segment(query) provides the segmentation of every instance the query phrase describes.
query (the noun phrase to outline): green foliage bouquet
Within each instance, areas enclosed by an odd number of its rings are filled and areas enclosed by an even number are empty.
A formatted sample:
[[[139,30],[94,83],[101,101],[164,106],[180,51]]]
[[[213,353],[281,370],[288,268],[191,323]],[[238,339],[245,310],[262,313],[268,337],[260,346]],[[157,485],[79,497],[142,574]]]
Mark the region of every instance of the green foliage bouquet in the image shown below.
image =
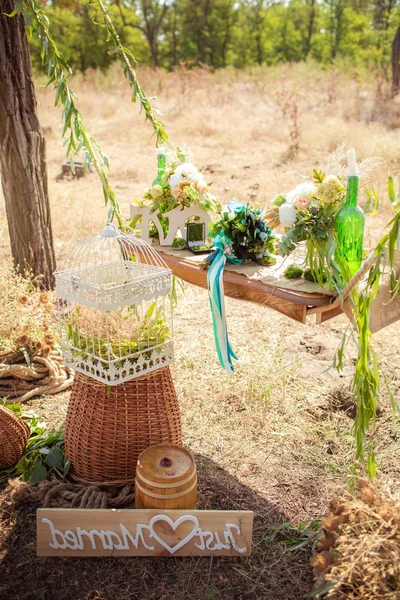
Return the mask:
[[[275,237],[272,232],[263,219],[261,210],[250,205],[235,201],[230,201],[222,210],[221,218],[212,224],[209,237],[214,238],[223,235],[228,244],[226,252],[241,261],[253,261],[262,264],[273,264],[277,261],[272,255],[275,251],[274,241]]]

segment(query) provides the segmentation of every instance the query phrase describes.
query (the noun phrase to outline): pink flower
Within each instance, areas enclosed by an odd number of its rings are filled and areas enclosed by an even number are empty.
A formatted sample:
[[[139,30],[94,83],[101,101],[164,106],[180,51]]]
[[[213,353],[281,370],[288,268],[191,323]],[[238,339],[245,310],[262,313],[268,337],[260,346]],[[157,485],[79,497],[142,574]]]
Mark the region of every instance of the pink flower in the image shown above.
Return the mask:
[[[176,190],[172,190],[171,192],[175,199],[176,199],[180,196],[181,192],[180,189],[174,189]]]
[[[308,197],[304,196],[302,197],[296,198],[293,203],[294,208],[298,210],[306,210],[309,206],[311,199]]]

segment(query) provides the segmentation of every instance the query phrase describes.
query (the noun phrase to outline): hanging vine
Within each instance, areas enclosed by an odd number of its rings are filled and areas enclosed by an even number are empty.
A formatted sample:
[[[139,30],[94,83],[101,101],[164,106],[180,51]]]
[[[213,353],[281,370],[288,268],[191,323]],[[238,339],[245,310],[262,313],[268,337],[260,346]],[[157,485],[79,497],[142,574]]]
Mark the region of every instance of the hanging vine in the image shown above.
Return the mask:
[[[90,0],[90,3],[99,7],[102,13],[104,21],[104,25],[108,32],[108,40],[114,44],[113,49],[108,53],[117,55],[119,57],[124,74],[132,90],[132,101],[135,102],[138,98],[142,109],[145,113],[145,120],[150,121],[156,136],[156,145],[164,144],[168,142],[168,136],[164,129],[164,123],[156,118],[154,114],[162,114],[156,109],[152,108],[143,90],[138,81],[136,73],[132,65],[138,63],[130,50],[122,45],[119,37],[110,17],[111,13],[107,8],[102,0]]]
[[[92,163],[101,181],[105,203],[110,205],[109,220],[112,221],[115,215],[119,228],[124,228],[124,219],[107,175],[109,164],[108,158],[98,143],[85,126],[83,116],[76,104],[76,97],[69,85],[68,79],[72,73],[71,69],[64,57],[60,52],[50,32],[49,21],[39,0],[18,0],[12,16],[19,12],[24,11],[29,32],[36,34],[41,42],[41,60],[47,71],[48,79],[47,86],[53,85],[55,92],[55,106],[63,106],[62,118],[64,125],[62,135],[66,140],[67,149],[66,154],[70,160],[72,172],[75,172],[74,159],[79,153],[83,154],[83,164],[85,171]],[[123,63],[124,73],[133,90],[132,100],[139,99],[141,108],[145,113],[145,120],[151,121],[157,144],[166,142],[169,138],[164,130],[164,124],[154,116],[155,111],[151,106],[137,79],[136,73],[132,67],[130,60],[136,62],[132,54],[128,49],[123,47],[112,23],[107,10],[101,0],[93,0],[101,9],[110,37],[115,43],[115,48],[111,51],[118,55]]]
[[[376,458],[373,445],[377,411],[381,387],[381,381],[379,361],[373,346],[372,335],[370,328],[371,306],[377,295],[383,276],[388,277],[390,281],[391,302],[400,291],[400,277],[397,270],[399,266],[396,262],[395,252],[399,237],[400,227],[400,195],[396,198],[394,190],[393,176],[389,174],[388,181],[388,195],[396,214],[387,225],[387,232],[378,243],[374,251],[376,259],[373,265],[370,269],[366,283],[358,285],[351,293],[350,297],[354,319],[354,336],[349,336],[345,331],[342,342],[335,358],[335,366],[340,371],[343,367],[345,348],[349,340],[353,337],[357,344],[357,356],[352,385],[352,392],[356,407],[356,414],[354,426],[354,432],[356,444],[356,458],[365,468],[370,477],[375,477],[377,469]],[[400,415],[400,409],[390,388],[386,386],[394,416]]]

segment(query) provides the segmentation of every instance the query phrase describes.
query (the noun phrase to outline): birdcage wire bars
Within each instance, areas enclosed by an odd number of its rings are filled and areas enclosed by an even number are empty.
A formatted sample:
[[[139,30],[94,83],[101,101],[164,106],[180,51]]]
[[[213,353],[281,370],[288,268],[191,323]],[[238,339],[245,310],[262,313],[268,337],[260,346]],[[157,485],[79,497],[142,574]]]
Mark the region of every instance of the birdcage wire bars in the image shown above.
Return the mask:
[[[109,385],[117,385],[165,366],[173,362],[173,332],[171,298],[171,272],[159,255],[148,243],[132,234],[123,234],[112,225],[108,225],[101,235],[81,241],[70,250],[62,266],[55,274],[61,346],[65,363],[73,369]]]

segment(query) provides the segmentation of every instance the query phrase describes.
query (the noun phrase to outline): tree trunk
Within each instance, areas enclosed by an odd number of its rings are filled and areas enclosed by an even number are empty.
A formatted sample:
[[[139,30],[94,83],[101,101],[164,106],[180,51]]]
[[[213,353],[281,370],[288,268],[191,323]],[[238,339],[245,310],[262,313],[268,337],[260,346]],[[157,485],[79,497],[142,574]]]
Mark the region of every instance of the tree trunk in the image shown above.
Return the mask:
[[[20,15],[10,17],[0,13],[0,162],[2,186],[4,195],[13,259],[20,272],[29,270],[38,280],[40,286],[47,289],[52,288],[54,283],[53,272],[55,268],[55,261],[48,194],[45,149],[45,141],[39,124],[24,17]],[[2,0],[1,13],[12,13],[16,0]]]
[[[400,26],[399,26],[396,33],[393,43],[392,48],[392,93],[394,97],[400,90]]]
[[[255,35],[256,55],[256,60],[259,65],[262,65],[264,61],[264,57],[262,39],[262,30],[264,29],[264,25],[262,11],[263,5],[262,7],[262,1],[257,3],[255,15],[255,28],[256,32]]]
[[[208,22],[210,6],[210,0],[205,0],[203,11],[203,15],[200,41],[198,49],[199,51],[199,62],[205,64],[207,61],[207,53],[208,45],[207,47],[208,39]]]
[[[158,45],[157,34],[153,31],[148,37],[148,42],[150,47],[153,65],[154,69],[156,69],[159,67],[158,50]]]
[[[173,7],[174,14],[172,24],[173,29],[172,34],[172,60],[170,65],[170,69],[178,63],[178,56],[177,52],[178,44],[178,0],[175,0]]]
[[[313,35],[316,9],[316,0],[310,0],[310,9],[308,22],[306,42],[305,45],[305,58],[307,58],[310,52],[311,48],[311,40]]]
[[[336,57],[342,40],[344,27],[344,0],[330,0],[329,4],[331,13],[330,16],[330,23],[331,45],[331,61],[334,61]]]

